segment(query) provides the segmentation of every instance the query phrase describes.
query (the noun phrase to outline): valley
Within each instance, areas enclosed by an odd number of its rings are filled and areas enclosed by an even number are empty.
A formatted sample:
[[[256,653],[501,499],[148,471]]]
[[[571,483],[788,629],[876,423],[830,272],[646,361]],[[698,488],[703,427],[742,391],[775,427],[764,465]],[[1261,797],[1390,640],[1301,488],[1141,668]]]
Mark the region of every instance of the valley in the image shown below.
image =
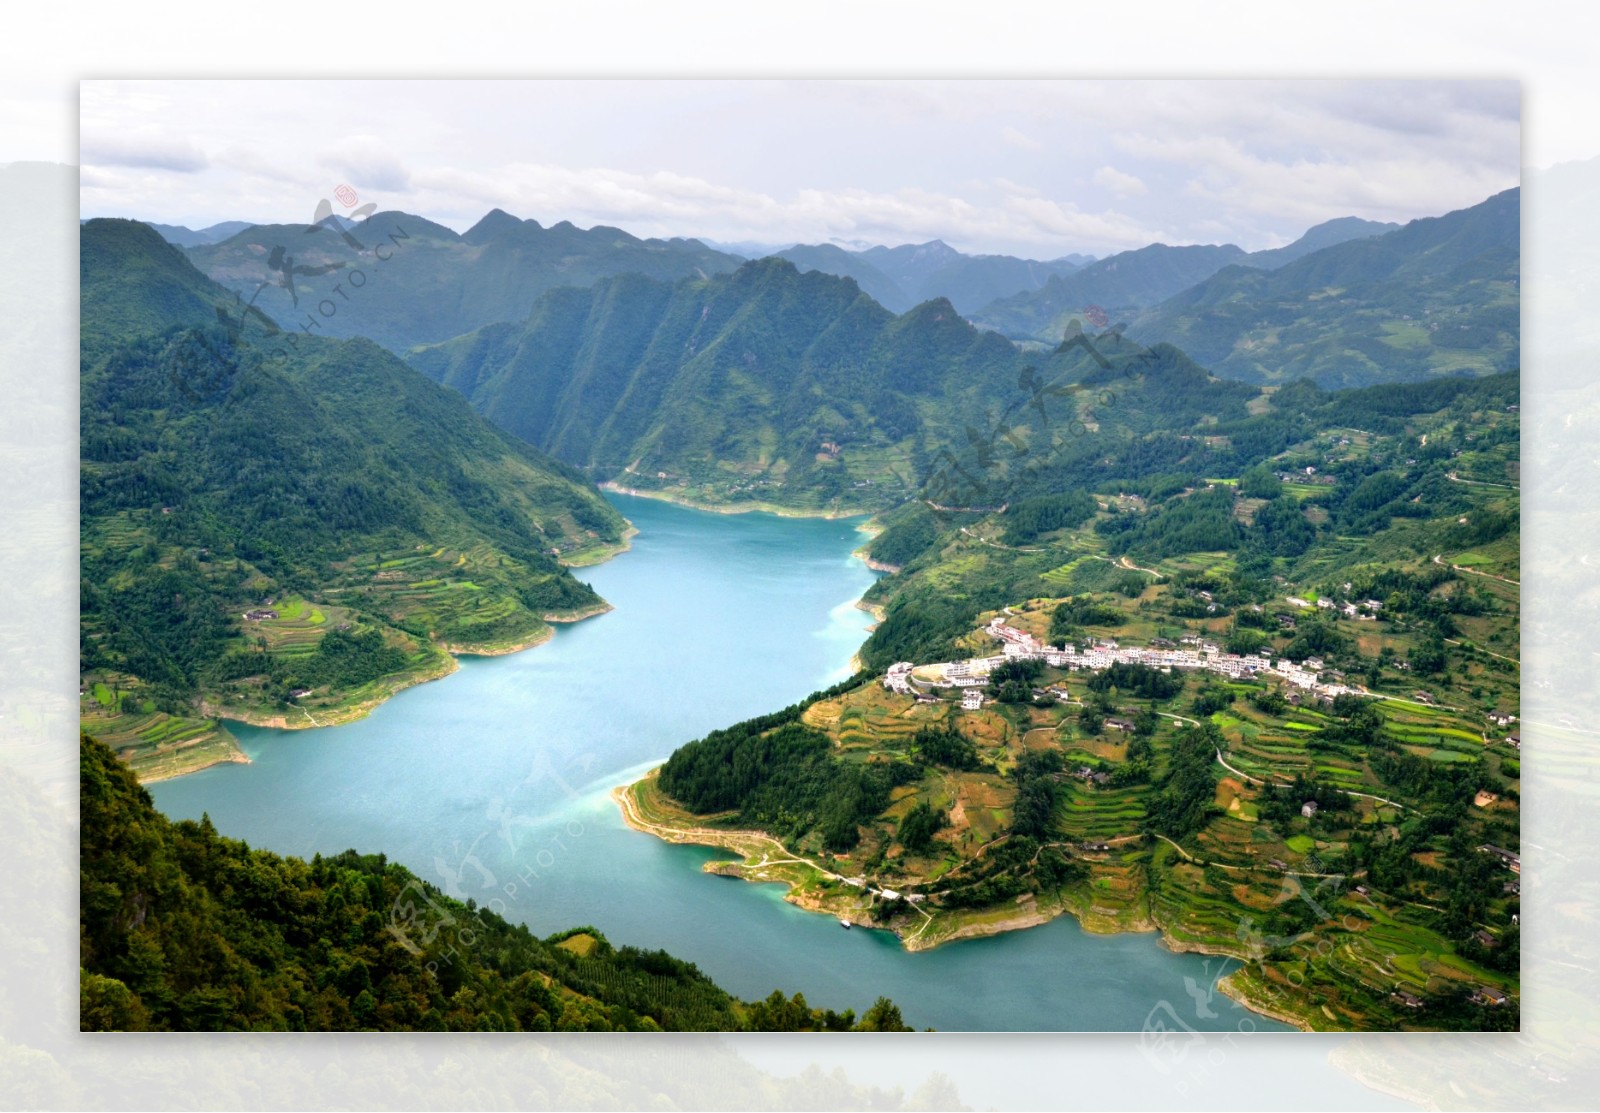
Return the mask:
[[[320,224],[190,229],[97,219],[83,225],[81,723],[178,814],[209,815],[301,855],[378,845],[414,869],[431,859],[451,900],[474,894],[557,935],[515,943],[550,976],[550,947],[586,959],[700,895],[701,872],[781,886],[784,902],[839,922],[912,1023],[975,1024],[972,1002],[900,981],[913,961],[976,977],[980,945],[1031,953],[1039,931],[1086,948],[1125,934],[1158,935],[1163,958],[1122,950],[1128,977],[1154,986],[1180,955],[1222,956],[1217,992],[1302,1030],[1504,1030],[1520,1018],[1519,392],[1515,189],[1469,209],[1400,226],[1351,218],[1323,223],[1282,249],[1166,245],[1040,262],[926,244],[856,250],[806,244],[752,260],[690,240],[520,220],[496,208],[465,233],[400,211]],[[572,624],[687,589],[668,578],[621,602],[575,574],[624,584],[646,518],[688,550],[715,527],[653,502],[819,530],[882,575],[782,623],[783,558],[831,583],[819,553],[765,544],[741,521],[742,610],[706,588],[707,609],[636,631],[571,672]],[[472,839],[483,782],[438,761],[471,752],[478,777],[526,763],[527,739],[603,754],[602,776],[522,780],[563,816],[601,812],[618,863],[604,892],[569,879],[554,910],[500,897],[540,814],[488,803],[492,824]],[[728,991],[695,988],[651,1024],[850,1028],[856,1017],[758,997],[786,977],[781,948],[762,953],[758,986],[728,964],[701,923],[669,929],[674,953],[704,964]],[[301,776],[360,754],[386,792],[293,816],[284,785],[321,800]],[[544,1003],[542,1023],[633,1025],[638,998],[570,983],[581,1001]],[[805,631],[826,640],[827,669],[781,674],[780,643]],[[995,1022],[1033,1028],[1096,1026],[1040,1001]],[[496,677],[561,687],[554,724]],[[771,901],[723,892],[716,907],[763,924]],[[864,982],[840,968],[805,984],[842,1001]],[[396,800],[433,819],[436,840],[390,823]],[[421,768],[472,804],[419,797]],[[362,884],[383,897],[408,879],[379,872]],[[630,979],[627,948],[604,977]],[[669,691],[693,712],[663,717]],[[900,1024],[881,1001],[869,1024]]]

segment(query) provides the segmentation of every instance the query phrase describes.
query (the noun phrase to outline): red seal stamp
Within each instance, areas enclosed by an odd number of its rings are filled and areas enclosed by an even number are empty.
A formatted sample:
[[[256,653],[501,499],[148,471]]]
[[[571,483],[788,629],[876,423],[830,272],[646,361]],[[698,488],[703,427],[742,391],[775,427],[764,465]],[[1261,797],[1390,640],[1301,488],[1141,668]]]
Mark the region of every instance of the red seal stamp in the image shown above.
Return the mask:
[[[335,191],[335,196],[339,202],[347,208],[355,206],[359,198],[356,191],[349,184],[341,184]]]

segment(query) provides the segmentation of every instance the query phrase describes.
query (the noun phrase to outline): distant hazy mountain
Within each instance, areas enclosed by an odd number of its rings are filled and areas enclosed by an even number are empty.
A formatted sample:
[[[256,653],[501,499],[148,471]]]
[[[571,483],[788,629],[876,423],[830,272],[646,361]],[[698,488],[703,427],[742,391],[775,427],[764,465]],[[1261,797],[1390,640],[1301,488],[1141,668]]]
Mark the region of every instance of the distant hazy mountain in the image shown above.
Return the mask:
[[[1114,255],[1090,264],[1065,277],[1046,282],[1033,294],[1023,293],[975,308],[971,315],[975,322],[1018,340],[1057,341],[1072,318],[1081,318],[1091,305],[1103,309],[1113,318],[1123,318],[1176,294],[1229,265],[1238,264],[1264,269],[1275,269],[1322,248],[1353,239],[1369,237],[1394,230],[1400,226],[1347,217],[1316,225],[1290,245],[1247,254],[1234,245],[1175,247],[1159,244]]]
[[[1351,386],[1460,372],[1485,373],[1514,369],[1519,361],[1520,192],[1514,188],[1472,207],[1435,218],[1418,219],[1383,235],[1350,240],[1310,253],[1273,271],[1232,265],[1144,313],[1131,322],[1130,335],[1145,342],[1172,342],[1221,376],[1271,383],[1309,376],[1325,386]]]
[[[851,278],[860,286],[861,290],[880,304],[894,312],[903,312],[916,304],[896,280],[863,258],[861,253],[852,252],[831,244],[798,245],[774,254],[793,263],[802,271],[817,271],[835,276]]]
[[[724,253],[738,256],[743,259],[759,258],[778,254],[790,247],[794,246],[792,242],[770,243],[755,241],[722,241],[703,236],[694,237],[708,247]]]
[[[254,226],[253,222],[241,221],[225,221],[200,230],[148,221],[146,223],[157,231],[167,241],[181,247],[191,247],[219,242],[249,228]]]
[[[1241,261],[1247,254],[1235,245],[1172,246],[1156,244],[1110,256],[1069,274],[1053,276],[1037,291],[1019,294],[993,302],[973,315],[974,323],[1016,339],[1058,341],[1072,319],[1082,319],[1088,306],[1100,307],[1114,318],[1138,308],[1156,303],[1212,275],[1227,264]]]
[[[1262,269],[1275,269],[1313,252],[1340,243],[1384,234],[1402,227],[1394,222],[1377,222],[1355,217],[1341,217],[1312,227],[1297,240],[1281,248],[1261,250],[1249,254],[1241,263]]]
[[[1044,262],[1003,255],[967,255],[937,240],[923,244],[848,250],[835,244],[799,245],[774,253],[791,261],[804,270],[814,270],[855,279],[865,292],[894,312],[904,312],[922,302],[942,297],[948,299],[960,312],[969,313],[1001,297],[1038,289],[1054,275],[1069,273],[1093,260],[1092,256],[1075,254]]]
[[[380,212],[349,228],[292,224],[254,226],[218,243],[187,249],[200,270],[256,305],[287,329],[307,328],[318,335],[341,337],[366,336],[396,352],[466,333],[490,323],[524,319],[537,296],[560,285],[588,286],[603,277],[630,272],[666,280],[728,272],[742,261],[689,239],[640,239],[614,227],[598,226],[584,231],[565,221],[547,228],[496,209],[463,235],[427,219],[400,212]]]

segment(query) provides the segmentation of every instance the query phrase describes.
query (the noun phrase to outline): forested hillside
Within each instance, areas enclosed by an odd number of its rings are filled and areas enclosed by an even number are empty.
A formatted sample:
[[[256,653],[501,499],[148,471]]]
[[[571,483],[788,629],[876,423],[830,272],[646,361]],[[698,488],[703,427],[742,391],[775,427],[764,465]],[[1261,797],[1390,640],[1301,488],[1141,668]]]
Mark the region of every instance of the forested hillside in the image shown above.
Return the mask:
[[[913,504],[888,515],[869,552],[897,569],[867,593],[883,617],[859,655],[868,673],[779,712],[714,731],[679,748],[658,771],[628,789],[629,813],[671,838],[727,847],[740,857],[715,872],[789,886],[799,906],[895,932],[910,950],[1074,914],[1092,931],[1160,929],[1171,943],[1241,958],[1229,993],[1311,1029],[1514,1030],[1520,959],[1519,806],[1519,388],[1514,374],[1325,392],[1309,382],[1263,389],[1209,379],[1177,356],[1105,337],[1058,358],[1085,361],[1095,427],[1037,454],[1022,423],[950,456],[951,485],[980,481],[989,506]]]
[[[1174,343],[1220,375],[1255,382],[1282,383],[1308,377],[1326,386],[1355,386],[1463,373],[1482,374],[1514,370],[1520,361],[1520,191],[1513,189],[1465,210],[1409,223],[1401,229],[1324,248],[1272,271],[1232,266],[1133,319],[1129,333],[1148,343]]]
[[[1044,283],[1043,288],[1021,287],[1020,292],[965,311],[981,326],[995,329],[1014,339],[1056,343],[1073,317],[1080,317],[1091,307],[1097,307],[1120,321],[1198,284],[1229,266],[1271,271],[1324,248],[1389,232],[1399,226],[1347,216],[1315,225],[1293,242],[1282,247],[1246,253],[1233,245],[1173,247],[1159,244],[1116,254]]]
[[[81,882],[80,1023],[84,1031],[415,1031],[906,1030],[897,1008],[882,997],[862,1015],[811,1008],[800,995],[746,1003],[729,996],[695,967],[662,952],[614,946],[593,928],[578,927],[543,940],[488,910],[457,902],[382,856],[350,852],[306,861],[254,849],[217,833],[208,820],[171,822],[154,809],[148,794],[105,746],[85,734],[80,741]]]
[[[765,503],[812,508],[893,506],[912,492],[918,467],[976,416],[1013,396],[1025,360],[1009,341],[974,329],[945,301],[928,302],[897,318],[865,295],[854,282],[768,258],[745,264],[734,274],[667,284],[629,275],[542,296],[527,319],[413,351],[407,358],[427,375],[465,395],[478,411],[507,430],[602,479],[711,503]]]
[[[81,650],[86,716],[132,759],[165,770],[176,750],[206,734],[205,720],[218,713],[304,725],[358,712],[400,685],[450,668],[440,646],[492,650],[547,637],[547,620],[593,612],[605,603],[558,562],[594,559],[621,545],[626,524],[584,478],[476,417],[461,399],[431,383],[371,342],[294,337],[245,311],[144,224],[96,219],[82,228],[81,521]]]

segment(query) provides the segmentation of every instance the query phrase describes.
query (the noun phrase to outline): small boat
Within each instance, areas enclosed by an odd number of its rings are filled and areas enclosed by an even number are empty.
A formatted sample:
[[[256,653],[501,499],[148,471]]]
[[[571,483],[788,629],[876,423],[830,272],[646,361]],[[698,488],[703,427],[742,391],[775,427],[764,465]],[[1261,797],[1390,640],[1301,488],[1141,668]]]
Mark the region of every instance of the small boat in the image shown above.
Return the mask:
[[[853,926],[849,920],[844,918],[840,918],[839,922],[841,926],[847,930]]]

